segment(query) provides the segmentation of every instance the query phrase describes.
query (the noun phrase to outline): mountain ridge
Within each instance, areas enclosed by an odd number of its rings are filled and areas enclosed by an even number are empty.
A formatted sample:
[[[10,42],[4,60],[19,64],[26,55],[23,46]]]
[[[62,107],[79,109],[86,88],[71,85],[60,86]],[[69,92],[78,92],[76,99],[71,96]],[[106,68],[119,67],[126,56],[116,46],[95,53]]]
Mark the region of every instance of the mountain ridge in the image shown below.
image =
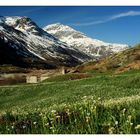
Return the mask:
[[[56,67],[61,65],[70,66],[76,65],[83,62],[84,61],[89,59],[89,56],[88,56],[81,52],[75,49],[60,41],[56,38],[54,37],[50,34],[46,32],[42,29],[38,27],[36,23],[33,22],[30,18],[26,17],[1,17],[0,20],[0,34],[3,35],[1,42],[3,41],[3,43],[10,40],[11,41],[13,45],[10,47],[14,47],[15,50],[18,54],[21,48],[25,50],[26,50],[25,53],[29,53],[38,58],[38,60],[47,65],[51,65]]]
[[[76,30],[68,26],[59,23],[47,26],[47,29],[41,28],[33,21],[29,18],[24,16],[25,17],[15,16],[11,17],[5,16],[7,17],[0,16],[0,40],[1,46],[0,48],[3,56],[0,59],[1,64],[8,62],[15,63],[19,64],[21,59],[21,63],[25,63],[25,65],[38,66],[42,65],[41,68],[44,67],[75,66],[88,61],[101,59],[115,53],[128,49],[128,45],[114,44],[104,42],[100,40],[94,39],[88,37],[83,33]],[[7,52],[11,52],[12,53],[8,56]],[[8,60],[4,60],[6,55]],[[13,62],[17,60],[14,58],[18,58],[17,61],[19,62]]]
[[[45,27],[43,29],[60,40],[68,44],[69,45],[73,46],[78,49],[81,50],[88,55],[92,56],[94,58],[100,58],[105,57],[111,54],[116,53],[120,51],[122,51],[128,48],[130,46],[126,44],[108,43],[107,43],[97,39],[93,39],[87,36],[86,35],[86,34],[80,32],[74,29],[73,28],[66,25],[64,25],[60,23],[54,23],[56,24],[52,24]]]

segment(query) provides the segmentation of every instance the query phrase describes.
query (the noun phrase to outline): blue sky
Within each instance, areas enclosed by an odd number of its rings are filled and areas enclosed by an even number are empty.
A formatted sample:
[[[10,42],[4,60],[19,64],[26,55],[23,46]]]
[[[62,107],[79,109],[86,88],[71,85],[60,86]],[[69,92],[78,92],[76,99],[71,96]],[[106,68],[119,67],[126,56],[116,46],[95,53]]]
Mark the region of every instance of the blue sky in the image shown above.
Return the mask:
[[[125,43],[130,45],[134,45],[135,44],[140,43],[140,6],[135,7],[125,6],[117,7],[116,5],[115,7],[111,6],[112,7],[106,6],[57,6],[21,6],[14,7],[12,6],[6,6],[4,7],[0,6],[0,15],[3,16],[27,16],[31,18],[33,20],[41,27],[43,27],[49,24],[56,23],[58,22],[64,24],[68,25],[82,32],[83,32],[90,37],[102,40],[107,42],[118,43]]]

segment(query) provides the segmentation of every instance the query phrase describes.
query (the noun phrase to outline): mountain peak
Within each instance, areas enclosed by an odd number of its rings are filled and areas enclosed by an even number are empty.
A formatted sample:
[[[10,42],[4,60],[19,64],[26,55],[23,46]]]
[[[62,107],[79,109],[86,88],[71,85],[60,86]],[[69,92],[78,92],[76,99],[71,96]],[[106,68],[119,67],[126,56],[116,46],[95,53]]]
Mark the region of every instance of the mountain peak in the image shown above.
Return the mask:
[[[44,30],[46,31],[55,37],[71,46],[82,51],[88,55],[90,55],[94,57],[103,57],[108,55],[114,53],[121,51],[128,48],[128,45],[124,44],[109,43],[101,41],[101,40],[91,38],[85,35],[84,33],[77,31],[74,29],[66,25],[65,25],[58,23],[54,23],[56,24],[52,24],[45,27]]]
[[[72,32],[77,31],[75,30],[69,26],[59,23],[55,23],[50,25],[49,25],[43,28],[45,30],[49,30],[53,31],[51,30],[56,31],[66,31],[69,32],[67,31]]]
[[[4,16],[6,17],[2,17],[0,18],[0,22],[1,22],[16,29],[17,30],[18,30],[25,33],[31,33],[35,35],[39,34],[41,35],[44,31],[40,28],[39,28],[37,24],[30,19],[29,17],[24,16],[22,17],[18,16],[14,16],[8,17],[10,16]]]

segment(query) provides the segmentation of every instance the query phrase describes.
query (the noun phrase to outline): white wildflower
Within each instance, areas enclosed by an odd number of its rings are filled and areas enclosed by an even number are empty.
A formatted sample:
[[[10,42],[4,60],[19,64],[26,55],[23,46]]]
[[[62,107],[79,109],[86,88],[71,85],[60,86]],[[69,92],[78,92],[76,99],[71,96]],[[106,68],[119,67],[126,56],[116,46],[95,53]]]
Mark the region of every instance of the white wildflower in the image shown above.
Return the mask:
[[[94,105],[96,102],[96,100],[93,100]]]
[[[114,128],[115,127],[110,127],[108,131],[109,131],[109,134],[113,134]]]
[[[128,117],[128,120],[131,120],[132,116],[130,114]]]
[[[39,116],[42,116],[44,114],[40,113]]]
[[[59,114],[58,116],[57,114],[56,118],[60,118]]]
[[[87,116],[86,119],[87,124],[88,123],[90,119],[91,118]]]
[[[123,115],[126,111],[126,108],[123,109]]]
[[[140,125],[138,125],[134,128],[136,129],[140,129]]]
[[[87,113],[87,116],[90,116],[90,113]]]
[[[130,123],[131,127],[133,124],[134,123]]]
[[[45,126],[49,126],[49,123],[46,123]]]
[[[22,126],[24,130],[26,127],[25,125]]]
[[[50,129],[53,129],[53,127],[50,127]]]
[[[118,125],[118,121],[115,121],[115,125]]]
[[[56,111],[57,110],[52,110],[51,113],[55,113]]]
[[[34,125],[38,124],[36,123],[38,122],[33,122]]]

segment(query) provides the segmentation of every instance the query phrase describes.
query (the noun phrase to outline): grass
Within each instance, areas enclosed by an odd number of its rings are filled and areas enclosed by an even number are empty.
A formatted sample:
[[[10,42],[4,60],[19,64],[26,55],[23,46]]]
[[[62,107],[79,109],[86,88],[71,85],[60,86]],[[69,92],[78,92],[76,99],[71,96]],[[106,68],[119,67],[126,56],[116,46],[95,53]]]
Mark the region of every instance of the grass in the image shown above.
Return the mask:
[[[42,82],[59,82],[71,80],[74,80],[86,78],[93,76],[89,73],[73,73],[71,74],[62,75],[54,76],[49,78]]]
[[[115,75],[105,75],[101,74],[96,75],[92,73],[93,76],[86,76],[82,79],[79,79],[79,75],[66,75],[54,77],[49,79],[42,83],[38,84],[23,85],[4,87],[0,87],[0,111],[1,115],[0,120],[0,133],[27,133],[60,134],[94,134],[103,133],[107,134],[111,133],[118,134],[127,134],[140,133],[140,90],[140,73],[136,71]],[[74,80],[69,80],[72,76]]]

